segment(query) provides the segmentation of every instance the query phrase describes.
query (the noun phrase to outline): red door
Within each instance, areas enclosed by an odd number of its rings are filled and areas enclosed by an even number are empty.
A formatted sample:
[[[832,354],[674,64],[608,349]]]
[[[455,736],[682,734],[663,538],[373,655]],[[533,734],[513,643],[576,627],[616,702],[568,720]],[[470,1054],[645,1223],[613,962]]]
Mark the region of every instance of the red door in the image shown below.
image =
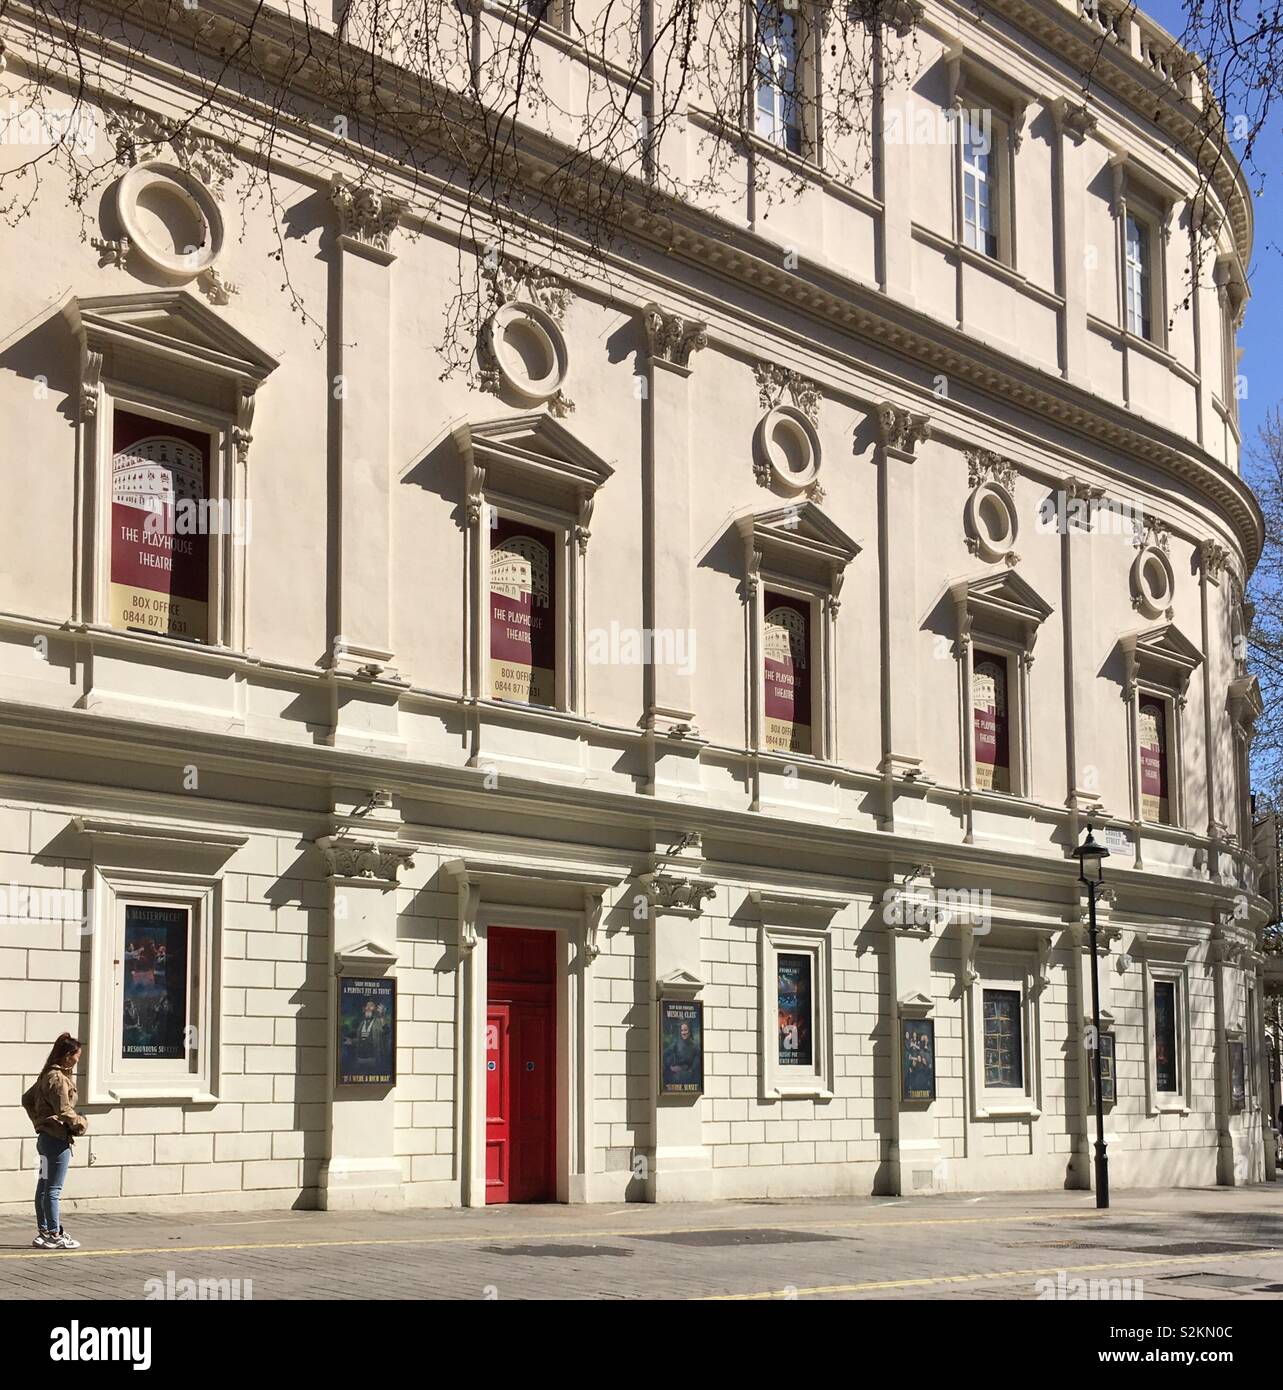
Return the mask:
[[[556,936],[554,932],[511,928],[492,928],[488,934],[488,1000],[486,1046],[487,1090],[486,1163],[488,1203],[554,1201],[555,1197],[555,988]]]

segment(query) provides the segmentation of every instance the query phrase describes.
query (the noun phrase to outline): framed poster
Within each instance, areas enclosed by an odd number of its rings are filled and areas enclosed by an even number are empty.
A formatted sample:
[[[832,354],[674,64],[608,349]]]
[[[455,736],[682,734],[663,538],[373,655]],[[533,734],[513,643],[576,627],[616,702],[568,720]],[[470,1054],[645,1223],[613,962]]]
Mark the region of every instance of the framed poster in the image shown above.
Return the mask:
[[[1235,1111],[1241,1111],[1245,1108],[1246,1100],[1245,1075],[1245,1042],[1240,1039],[1230,1039],[1228,1043],[1229,1053],[1231,1089],[1231,1108]]]
[[[490,652],[490,693],[494,699],[533,705],[556,706],[557,590],[557,538],[553,532],[496,514],[490,532],[489,584],[490,600],[489,648]]]
[[[180,1060],[185,1057],[189,983],[190,908],[127,903],[124,909],[124,938],[122,964],[121,1057],[127,1059]]]
[[[804,600],[766,589],[764,596],[763,680],[764,684],[764,746],[771,751],[811,754],[812,748],[811,604]]]
[[[1162,823],[1169,823],[1167,743],[1165,702],[1153,699],[1141,701],[1139,712],[1140,769],[1142,819]]]
[[[1023,1062],[1021,1020],[1022,997],[1019,990],[984,989],[983,997],[984,1084],[986,1088],[1020,1088],[1023,1084]]]
[[[660,1065],[660,1094],[665,1095],[703,1095],[703,1054],[702,1001],[661,999],[659,1003]]]
[[[934,1020],[929,1018],[901,1018],[901,1102],[929,1102],[936,1100]]]
[[[992,653],[976,651],[973,669],[973,708],[975,785],[980,790],[1010,791],[1010,746],[1008,713],[1007,660]]]
[[[337,1083],[341,1085],[363,1084],[394,1085],[396,1080],[396,980],[391,978],[340,976],[337,981]]]
[[[1100,1065],[1103,1099],[1105,1104],[1112,1105],[1116,1100],[1115,1038],[1113,1034],[1103,1032],[1099,1035]],[[1090,1105],[1094,1107],[1096,1103],[1095,1062],[1090,1050],[1087,1051],[1087,1061]]]
[[[1177,1052],[1177,1015],[1176,986],[1172,981],[1156,981],[1154,987],[1155,1068],[1156,1088],[1159,1092],[1174,1093],[1179,1092],[1179,1070]]]
[[[812,1045],[812,981],[813,957],[809,954],[780,952],[777,957],[778,1061],[779,1065],[810,1067],[814,1065]]]
[[[200,507],[207,501],[210,478],[210,435],[118,409],[113,416],[110,564],[110,623],[112,627],[201,641],[207,641],[210,573],[208,528],[200,525]]]

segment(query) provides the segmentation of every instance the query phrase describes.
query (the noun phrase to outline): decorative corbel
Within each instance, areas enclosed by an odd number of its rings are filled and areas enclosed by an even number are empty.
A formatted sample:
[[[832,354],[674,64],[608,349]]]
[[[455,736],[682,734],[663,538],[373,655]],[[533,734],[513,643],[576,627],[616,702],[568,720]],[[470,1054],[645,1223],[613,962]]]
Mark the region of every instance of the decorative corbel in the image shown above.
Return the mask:
[[[959,965],[961,988],[965,990],[978,982],[980,977],[976,965],[976,957],[980,933],[973,922],[962,922],[960,926],[960,960]]]
[[[247,463],[249,447],[252,441],[251,429],[255,411],[256,397],[254,391],[241,386],[237,395],[237,412],[233,430],[233,438],[239,463],[243,466]]]
[[[687,368],[691,354],[704,348],[708,341],[707,325],[703,322],[665,311],[657,303],[649,302],[642,308],[642,316],[647,338],[649,359],[677,367]]]
[[[584,898],[585,929],[584,944],[586,962],[591,963],[597,959],[601,952],[599,936],[604,907],[604,893],[595,891],[586,891]]]
[[[89,421],[96,418],[99,404],[101,376],[104,362],[104,354],[99,351],[92,351],[82,343],[81,356],[80,406],[82,419]]]
[[[330,198],[339,215],[340,236],[379,253],[382,258],[391,259],[390,242],[405,206],[403,201],[374,189],[351,183],[335,172],[331,179]]]
[[[587,494],[580,499],[577,521],[575,528],[575,537],[581,557],[586,554],[591,533],[590,527],[595,501],[595,494]]]
[[[410,864],[415,852],[414,848],[397,842],[354,837],[341,832],[320,837],[313,842],[325,858],[329,877],[337,878],[377,880],[393,888],[397,883],[400,870]]]
[[[912,412],[907,408],[883,401],[878,407],[876,419],[879,443],[888,451],[911,461],[915,455],[918,445],[931,436],[930,418],[925,414]]]
[[[1097,119],[1085,103],[1077,103],[1062,95],[1052,100],[1049,105],[1055,127],[1059,133],[1068,134],[1076,144],[1081,144],[1087,136],[1094,132],[1098,124]]]

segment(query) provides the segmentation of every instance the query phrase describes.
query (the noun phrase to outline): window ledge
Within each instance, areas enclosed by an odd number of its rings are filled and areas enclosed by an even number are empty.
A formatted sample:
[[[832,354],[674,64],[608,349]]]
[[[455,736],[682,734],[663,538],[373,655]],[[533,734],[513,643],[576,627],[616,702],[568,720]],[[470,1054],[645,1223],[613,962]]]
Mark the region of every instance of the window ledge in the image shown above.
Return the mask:
[[[800,1099],[820,1100],[826,1102],[834,1099],[834,1093],[821,1084],[811,1087],[771,1087],[764,1094],[762,1099],[766,1102]]]
[[[220,1103],[220,1098],[197,1085],[187,1086],[180,1085],[152,1086],[122,1084],[115,1087],[105,1086],[87,1096],[85,1106],[111,1106],[140,1103],[167,1104],[181,1103],[186,1104],[213,1105]]]
[[[1042,1113],[1041,1108],[1031,1101],[1026,1101],[1007,1104],[1000,1102],[982,1101],[976,1108],[976,1119],[1008,1119],[1015,1118],[1040,1119]]]

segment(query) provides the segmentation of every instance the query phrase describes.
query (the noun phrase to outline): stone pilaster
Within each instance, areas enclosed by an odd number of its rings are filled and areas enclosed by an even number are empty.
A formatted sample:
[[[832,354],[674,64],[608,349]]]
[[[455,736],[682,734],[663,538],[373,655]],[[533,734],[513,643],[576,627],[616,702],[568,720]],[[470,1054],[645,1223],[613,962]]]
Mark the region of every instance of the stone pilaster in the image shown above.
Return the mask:
[[[369,818],[341,817],[332,833],[317,839],[316,846],[326,860],[330,893],[328,1056],[328,1147],[319,1182],[320,1207],[331,1210],[395,1209],[403,1205],[402,1168],[395,1151],[395,1087],[365,1084],[341,1086],[337,1082],[337,981],[340,975],[394,977],[399,954],[397,940],[397,884],[399,871],[411,862],[413,849],[394,838],[399,820],[387,807],[387,796],[375,793]]]
[[[340,225],[335,247],[338,282],[338,323],[331,334],[338,514],[336,519],[337,559],[329,665],[336,671],[371,678],[393,675],[390,586],[391,490],[390,435],[392,267],[395,257],[389,246],[402,207],[399,201],[369,188],[352,185],[336,174],[329,191]]]
[[[932,866],[926,863],[895,874],[885,892],[879,910],[888,933],[892,1039],[890,1053],[891,1080],[891,1191],[902,1196],[924,1195],[945,1190],[948,1183],[944,1152],[937,1137],[939,1101],[911,1101],[903,1099],[901,1045],[904,1020],[934,1017],[931,956],[941,924],[936,910]]]
[[[653,651],[685,650],[692,628],[692,561],[691,557],[690,428],[692,405],[691,358],[708,343],[706,325],[650,304],[641,311],[647,340],[643,440],[646,567],[644,605],[644,625],[654,634]],[[695,721],[692,673],[675,662],[652,662],[646,669],[644,726],[648,736],[648,791],[679,798],[699,796],[698,754],[703,745]]]
[[[651,1089],[653,1159],[646,1183],[647,1200],[659,1202],[707,1198],[713,1151],[703,1143],[702,1124],[705,1102],[702,1097],[660,1095],[661,1042],[658,1025],[659,1001],[664,998],[697,999],[705,983],[701,944],[701,917],[704,903],[715,895],[716,885],[702,878],[702,851],[698,834],[657,836],[653,868],[639,878],[651,901],[652,1060]],[[660,841],[670,841],[662,851]]]
[[[931,434],[929,417],[890,403],[882,403],[876,414],[877,435],[879,566],[881,621],[881,705],[882,755],[879,769],[884,783],[884,830],[897,829],[897,817],[912,825],[928,782],[922,773],[919,741],[916,654],[920,641],[917,589],[918,551],[913,541],[917,523],[917,449]]]

